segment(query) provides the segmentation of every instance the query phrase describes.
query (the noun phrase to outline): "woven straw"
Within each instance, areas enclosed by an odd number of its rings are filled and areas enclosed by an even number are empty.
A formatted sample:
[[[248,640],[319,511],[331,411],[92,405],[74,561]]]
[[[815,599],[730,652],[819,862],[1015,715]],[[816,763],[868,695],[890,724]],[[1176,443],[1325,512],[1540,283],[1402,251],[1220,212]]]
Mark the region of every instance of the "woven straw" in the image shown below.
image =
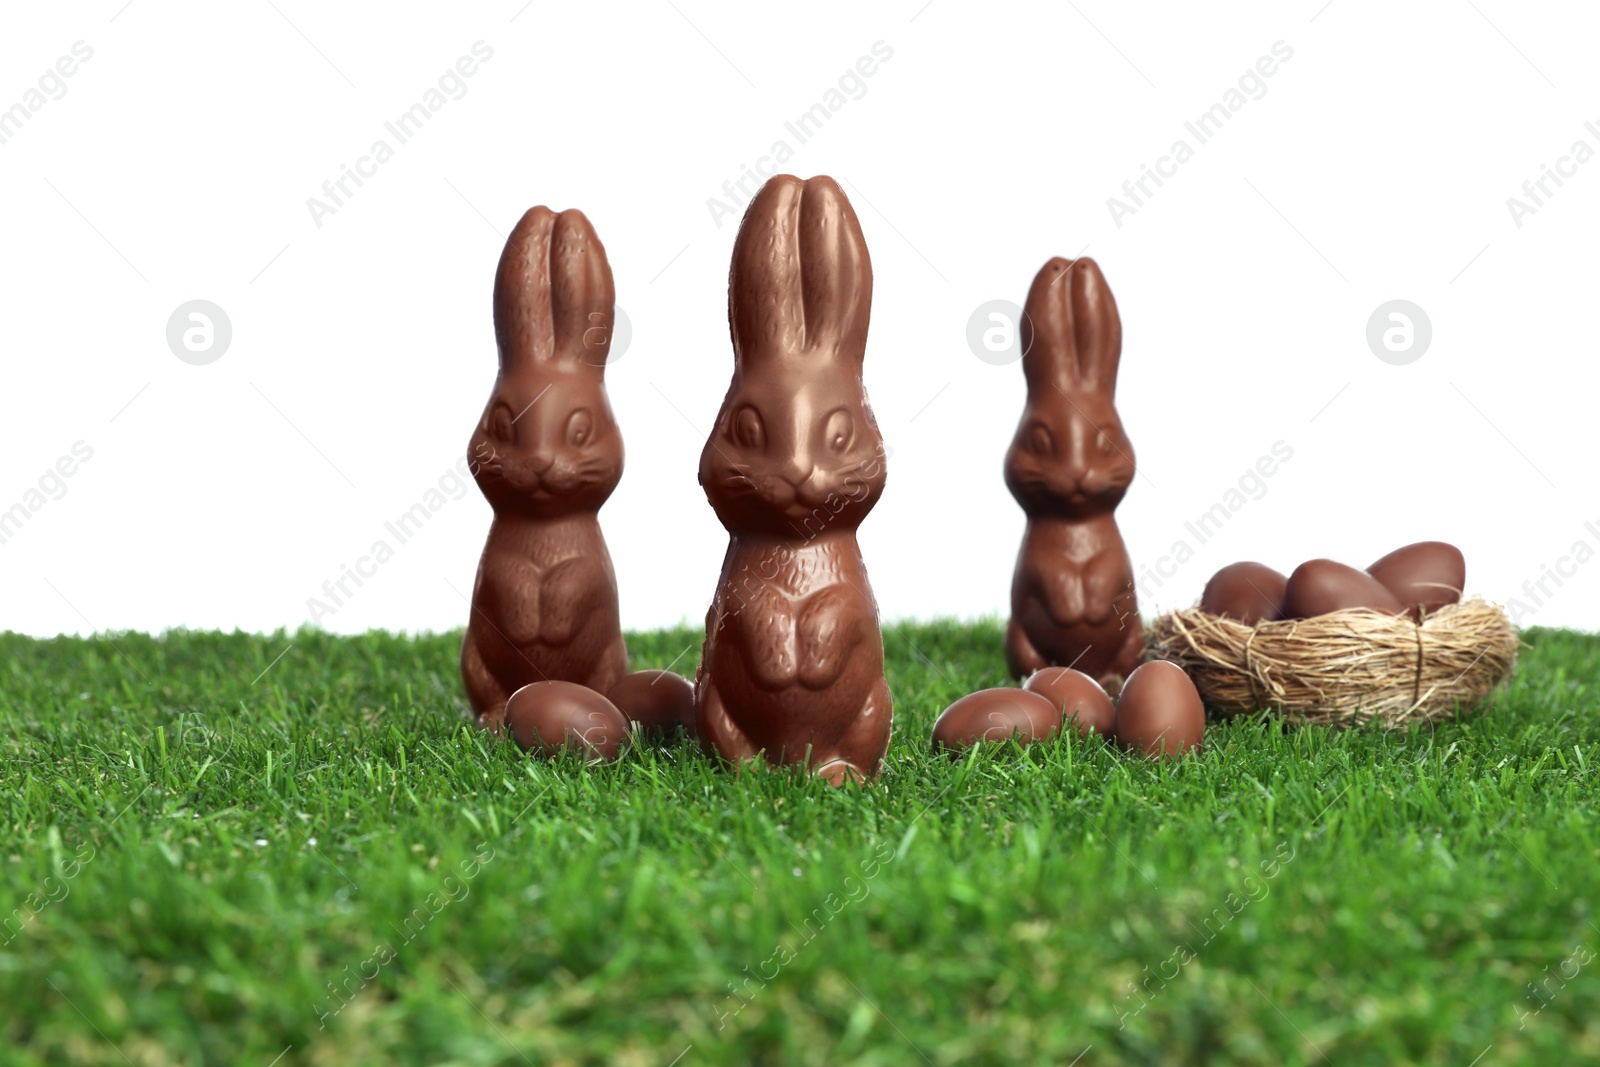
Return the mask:
[[[1420,623],[1368,609],[1350,609],[1306,619],[1248,625],[1194,608],[1163,615],[1152,623],[1147,640],[1149,656],[1174,661],[1186,670],[1209,707],[1225,716],[1271,708],[1290,721],[1328,725],[1356,725],[1375,721],[1388,726],[1448,719],[1478,703],[1512,673],[1519,641],[1504,610],[1479,598],[1443,607]]]

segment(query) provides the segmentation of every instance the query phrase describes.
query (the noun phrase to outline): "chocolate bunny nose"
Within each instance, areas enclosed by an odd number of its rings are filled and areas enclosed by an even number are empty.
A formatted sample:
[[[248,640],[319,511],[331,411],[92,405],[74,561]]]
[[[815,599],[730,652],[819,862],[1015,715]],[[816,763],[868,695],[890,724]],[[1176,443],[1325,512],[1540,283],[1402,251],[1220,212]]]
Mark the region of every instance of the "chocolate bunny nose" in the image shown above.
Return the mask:
[[[1069,494],[1082,489],[1082,475],[1075,472],[1040,468],[1036,471],[1039,484],[1059,493]]]
[[[780,471],[778,477],[792,493],[796,497],[803,497],[805,488],[811,481],[815,473],[815,465],[804,466],[791,462]]]
[[[1113,476],[1108,472],[1099,468],[1090,468],[1078,479],[1078,486],[1080,490],[1090,493],[1097,493],[1107,488],[1114,480]]]
[[[534,452],[529,459],[529,464],[535,473],[543,475],[552,465],[554,460],[553,452]]]
[[[803,470],[796,467],[790,467],[782,472],[781,478],[784,485],[797,500],[808,506],[812,504],[821,504],[811,491],[811,484],[816,476],[816,467],[812,466]]]

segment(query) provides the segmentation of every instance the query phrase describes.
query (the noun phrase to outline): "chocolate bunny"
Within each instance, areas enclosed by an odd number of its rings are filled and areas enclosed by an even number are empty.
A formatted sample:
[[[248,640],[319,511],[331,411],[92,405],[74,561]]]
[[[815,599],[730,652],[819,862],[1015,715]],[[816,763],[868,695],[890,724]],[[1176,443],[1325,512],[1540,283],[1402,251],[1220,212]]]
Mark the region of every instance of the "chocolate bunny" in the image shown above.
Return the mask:
[[[1121,349],[1121,326],[1114,298],[1096,263],[1087,257],[1073,261],[1058,257],[1047,262],[1032,282],[1021,327],[1022,361],[1028,392],[1025,409],[1005,462],[1005,482],[1028,519],[1014,574],[1005,648],[1008,667],[1018,677],[1051,665],[1070,666],[1106,684],[1130,674],[1140,661],[1143,643],[1131,562],[1112,514],[1136,475],[1133,451],[1114,406],[1114,389]]]
[[[733,379],[701,458],[698,478],[716,514],[732,536],[711,609],[696,687],[697,726],[702,739],[725,758],[742,761],[762,753],[771,762],[802,763],[832,783],[875,776],[890,737],[892,711],[877,612],[854,531],[882,494],[886,476],[882,441],[861,380],[872,293],[872,271],[861,229],[847,198],[832,178],[777,175],[766,183],[747,209],[736,239],[729,280],[729,320],[735,358]]]
[[[499,728],[509,696],[525,684],[546,680],[574,682],[606,694],[627,669],[614,572],[596,513],[617,486],[623,470],[623,446],[603,385],[614,314],[614,286],[605,251],[587,218],[577,209],[556,213],[542,206],[529,209],[511,233],[499,262],[494,288],[494,315],[500,374],[470,443],[470,461],[477,483],[495,512],[476,577],[460,663],[466,691],[481,726]]]

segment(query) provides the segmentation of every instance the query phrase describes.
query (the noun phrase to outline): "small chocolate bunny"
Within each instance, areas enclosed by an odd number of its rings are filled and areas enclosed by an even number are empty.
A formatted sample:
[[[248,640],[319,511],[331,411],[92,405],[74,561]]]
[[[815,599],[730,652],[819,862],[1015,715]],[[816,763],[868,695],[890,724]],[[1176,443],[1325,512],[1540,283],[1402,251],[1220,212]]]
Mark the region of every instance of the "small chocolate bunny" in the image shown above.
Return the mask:
[[[752,200],[737,235],[730,272],[729,317],[735,360],[733,380],[701,458],[698,478],[716,514],[732,536],[709,617],[696,688],[697,726],[702,739],[726,759],[743,760],[762,754],[773,763],[803,763],[833,784],[875,776],[890,739],[892,708],[877,612],[854,531],[882,494],[886,475],[882,442],[861,379],[872,292],[871,266],[859,223],[844,193],[831,178],[777,175]]]
[[[1005,482],[1028,519],[1014,574],[1004,652],[1012,674],[1019,677],[1052,665],[1072,667],[1108,685],[1131,674],[1141,659],[1143,643],[1131,562],[1112,514],[1136,475],[1133,451],[1114,406],[1114,389],[1121,348],[1121,326],[1114,298],[1097,265],[1089,257],[1073,261],[1057,257],[1047,262],[1032,281],[1022,325],[1023,367],[1028,391],[1025,409],[1005,462]]]
[[[513,230],[500,259],[494,288],[494,316],[500,367],[492,395],[473,434],[468,452],[477,483],[495,512],[476,577],[460,663],[466,691],[480,725],[498,730],[510,695],[525,684],[548,680],[578,683],[605,695],[627,670],[627,655],[620,627],[616,579],[596,514],[621,480],[624,448],[603,385],[614,314],[614,286],[606,254],[588,219],[577,209],[556,213],[541,205],[528,211]]]

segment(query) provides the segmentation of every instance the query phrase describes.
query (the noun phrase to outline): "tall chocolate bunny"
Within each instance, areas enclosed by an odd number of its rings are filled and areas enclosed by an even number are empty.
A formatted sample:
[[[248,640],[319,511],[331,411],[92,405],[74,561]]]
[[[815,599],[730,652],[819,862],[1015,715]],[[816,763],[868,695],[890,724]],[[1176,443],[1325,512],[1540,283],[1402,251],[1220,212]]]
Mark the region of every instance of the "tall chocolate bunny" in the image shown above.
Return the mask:
[[[494,289],[494,316],[500,374],[470,442],[469,459],[478,485],[495,512],[476,577],[460,664],[467,694],[481,726],[498,728],[509,696],[525,684],[546,680],[575,682],[605,695],[627,670],[614,571],[598,521],[598,510],[618,485],[623,469],[623,446],[603,384],[614,314],[613,278],[603,246],[587,218],[577,209],[556,213],[542,206],[529,209],[511,233],[499,262]]]
[[[877,613],[855,531],[882,493],[886,476],[882,438],[868,403],[861,375],[870,314],[873,272],[858,220],[840,187],[830,178],[777,175],[757,193],[740,226],[730,268],[729,317],[735,360],[732,382],[701,458],[698,479],[731,539],[713,602],[696,687],[697,727],[702,738],[726,759],[743,760],[763,753],[769,762],[803,763],[833,784],[875,776],[890,739],[892,709]]]
[[[1025,409],[1005,462],[1005,482],[1028,519],[1014,574],[1005,649],[1010,672],[1019,677],[1050,665],[1071,666],[1107,684],[1132,673],[1144,648],[1131,562],[1113,515],[1135,476],[1134,456],[1113,402],[1121,346],[1121,325],[1114,298],[1096,263],[1087,257],[1073,261],[1058,257],[1047,262],[1032,281],[1021,330],[1022,362],[1028,392]]]

